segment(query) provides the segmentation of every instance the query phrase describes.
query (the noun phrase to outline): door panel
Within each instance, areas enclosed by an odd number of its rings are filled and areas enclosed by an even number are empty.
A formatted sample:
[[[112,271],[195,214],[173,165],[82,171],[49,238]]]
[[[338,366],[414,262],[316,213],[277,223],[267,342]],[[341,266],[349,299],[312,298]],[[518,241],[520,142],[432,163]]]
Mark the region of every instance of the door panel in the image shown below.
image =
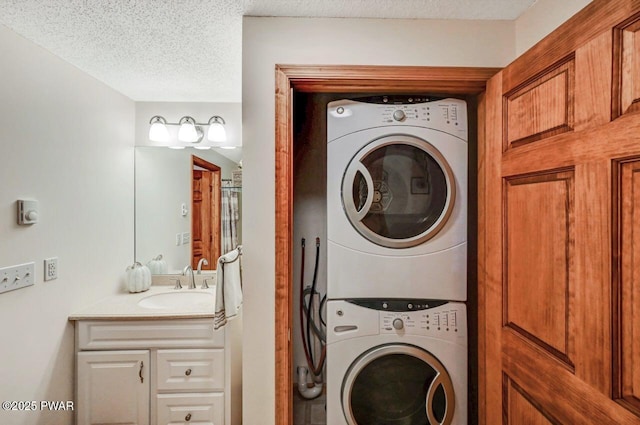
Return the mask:
[[[620,59],[616,64],[616,75],[619,79],[619,87],[614,91],[617,95],[616,103],[614,106],[614,116],[618,116],[626,113],[640,110],[640,17],[636,16],[635,17],[614,29],[614,34],[616,45]]]
[[[538,405],[522,388],[505,376],[505,380],[504,384],[505,390],[505,408],[506,418],[505,423],[511,424],[546,425],[554,425],[559,422],[545,416],[541,411]]]
[[[640,195],[640,158],[629,161],[621,162],[618,166],[620,180],[618,181],[620,194],[618,202],[619,222],[619,230],[618,243],[621,261],[620,279],[617,283],[618,316],[613,320],[618,330],[615,344],[616,354],[616,371],[617,385],[614,391],[615,398],[632,411],[640,416],[640,348],[637,343],[640,339],[640,264],[635,260],[640,259]]]
[[[548,172],[538,175],[505,179],[505,272],[503,289],[504,293],[504,324],[520,334],[531,343],[538,345],[573,369],[573,346],[570,332],[571,284],[574,280],[569,278],[574,272],[572,265],[574,232],[573,219],[574,174],[572,170],[561,172]]]
[[[505,148],[514,147],[529,142],[552,136],[561,133],[573,130],[574,112],[573,112],[575,77],[575,66],[573,57],[569,57],[552,66],[533,81],[505,95]]]
[[[490,80],[486,91],[484,160],[479,168],[485,189],[480,205],[482,258],[479,264],[482,307],[486,318],[480,359],[483,366],[481,424],[640,424],[640,286],[640,266],[633,262],[640,252],[640,217],[636,217],[640,190],[640,114],[635,108],[637,72],[635,62],[640,55],[639,29],[640,2],[597,0],[559,30],[568,40],[557,44],[546,58],[538,49],[552,49],[546,40]],[[584,22],[589,22],[609,9],[609,27],[584,39]],[[610,10],[613,4],[629,14],[624,16]],[[522,62],[528,57],[537,61],[527,69]]]

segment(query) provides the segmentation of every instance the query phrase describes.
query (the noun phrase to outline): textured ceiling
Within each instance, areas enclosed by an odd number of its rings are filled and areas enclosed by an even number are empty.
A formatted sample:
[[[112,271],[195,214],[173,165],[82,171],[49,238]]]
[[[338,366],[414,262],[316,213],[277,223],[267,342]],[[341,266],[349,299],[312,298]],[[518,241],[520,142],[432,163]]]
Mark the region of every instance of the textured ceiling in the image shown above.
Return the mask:
[[[242,16],[350,17],[355,18],[478,19],[514,20],[536,1],[533,0],[166,0],[0,0],[0,22],[20,34],[136,101],[241,102],[241,88]]]

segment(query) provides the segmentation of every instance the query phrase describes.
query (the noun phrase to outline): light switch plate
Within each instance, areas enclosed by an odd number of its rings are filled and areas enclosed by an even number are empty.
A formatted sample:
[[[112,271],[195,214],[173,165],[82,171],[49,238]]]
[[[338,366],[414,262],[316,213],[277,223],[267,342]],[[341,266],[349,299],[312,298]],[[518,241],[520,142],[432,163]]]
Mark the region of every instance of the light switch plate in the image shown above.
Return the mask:
[[[35,263],[34,262],[8,267],[0,268],[0,293],[11,291],[33,285],[35,281]]]

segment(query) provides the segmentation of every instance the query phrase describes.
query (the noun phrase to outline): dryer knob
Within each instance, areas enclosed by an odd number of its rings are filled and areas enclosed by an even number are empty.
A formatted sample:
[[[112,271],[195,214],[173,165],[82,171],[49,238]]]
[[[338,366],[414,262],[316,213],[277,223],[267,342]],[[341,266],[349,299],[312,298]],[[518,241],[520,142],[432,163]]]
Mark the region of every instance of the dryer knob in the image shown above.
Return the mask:
[[[403,320],[399,318],[395,318],[392,323],[393,327],[397,330],[399,330],[403,329],[404,325]]]
[[[405,115],[404,111],[400,110],[396,110],[393,114],[393,116],[394,120],[399,121],[401,121],[405,119]]]

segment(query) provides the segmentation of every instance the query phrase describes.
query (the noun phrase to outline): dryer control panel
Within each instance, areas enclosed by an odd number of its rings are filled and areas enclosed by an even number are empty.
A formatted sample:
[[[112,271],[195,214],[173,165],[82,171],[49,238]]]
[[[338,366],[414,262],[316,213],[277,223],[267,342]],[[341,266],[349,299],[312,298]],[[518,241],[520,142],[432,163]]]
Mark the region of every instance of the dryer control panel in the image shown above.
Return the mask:
[[[464,122],[459,118],[462,116],[466,118],[466,110],[463,114],[461,109],[466,105],[461,105],[456,102],[449,102],[441,101],[436,103],[405,105],[391,105],[380,107],[380,119],[381,123],[386,124],[403,123],[423,126],[427,127],[432,123],[439,123],[455,130],[455,127],[466,126],[466,122]]]
[[[433,129],[447,133],[466,141],[468,140],[468,120],[467,105],[465,101],[459,99],[449,98],[432,101],[424,101],[428,99],[415,98],[421,102],[405,103],[389,103],[375,104],[350,100],[342,100],[330,102],[327,107],[327,113],[328,125],[327,138],[329,142],[347,134],[369,128],[373,128],[393,126],[398,128],[390,129],[390,133],[401,132],[403,126],[419,127]]]

